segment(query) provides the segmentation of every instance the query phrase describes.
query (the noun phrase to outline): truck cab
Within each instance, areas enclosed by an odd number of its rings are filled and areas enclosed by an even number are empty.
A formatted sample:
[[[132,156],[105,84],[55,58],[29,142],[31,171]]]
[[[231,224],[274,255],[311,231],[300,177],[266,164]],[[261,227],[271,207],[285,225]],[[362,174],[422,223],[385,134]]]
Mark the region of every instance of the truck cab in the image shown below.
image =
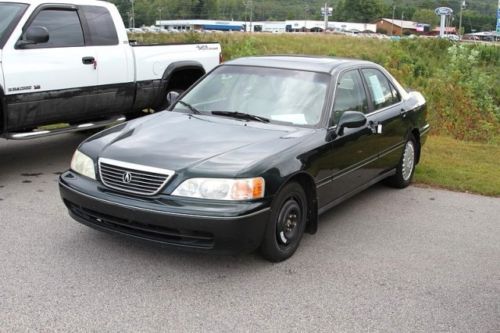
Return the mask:
[[[169,91],[183,91],[219,63],[220,46],[216,44],[198,45],[164,45],[134,46],[130,45],[124,24],[116,7],[108,2],[91,0],[49,1],[33,0],[29,4],[11,0],[0,0],[0,96],[1,100],[0,119],[0,136],[12,139],[22,139],[103,126],[110,123],[141,115],[142,109],[160,110],[166,106],[166,97]],[[56,131],[39,128],[50,124],[58,124]]]

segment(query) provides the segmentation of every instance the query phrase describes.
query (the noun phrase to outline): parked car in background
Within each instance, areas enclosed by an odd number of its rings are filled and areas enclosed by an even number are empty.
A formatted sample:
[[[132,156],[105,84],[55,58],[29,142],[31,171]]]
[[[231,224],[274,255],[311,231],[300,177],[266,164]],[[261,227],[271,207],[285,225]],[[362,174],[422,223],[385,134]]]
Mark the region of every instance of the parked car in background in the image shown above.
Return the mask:
[[[219,64],[221,51],[220,45],[216,43],[166,45],[130,45],[124,25],[116,7],[109,2],[89,0],[33,0],[25,3],[12,0],[0,0],[0,137],[11,139],[26,139],[70,131],[85,130],[96,127],[102,127],[121,119],[129,119],[143,115],[142,109],[162,110],[168,106],[167,96],[170,91],[182,91],[186,89],[206,73]],[[69,124],[65,127],[57,126],[58,130],[40,129],[40,126],[62,123]]]
[[[399,189],[409,186],[429,128],[426,118],[426,101],[420,93],[406,91],[385,69],[371,62],[345,59],[283,56],[239,58],[219,66],[186,92],[165,112],[145,117],[106,130],[84,141],[74,154],[70,170],[61,175],[59,184],[62,198],[72,218],[95,229],[182,248],[220,252],[252,251],[259,248],[264,257],[271,261],[281,261],[291,257],[298,247],[304,232],[316,233],[319,215],[357,193],[383,179]]]
[[[458,35],[452,34],[447,34],[445,35],[441,37],[441,36],[438,37],[442,38],[447,39],[451,41],[460,41],[460,37]]]

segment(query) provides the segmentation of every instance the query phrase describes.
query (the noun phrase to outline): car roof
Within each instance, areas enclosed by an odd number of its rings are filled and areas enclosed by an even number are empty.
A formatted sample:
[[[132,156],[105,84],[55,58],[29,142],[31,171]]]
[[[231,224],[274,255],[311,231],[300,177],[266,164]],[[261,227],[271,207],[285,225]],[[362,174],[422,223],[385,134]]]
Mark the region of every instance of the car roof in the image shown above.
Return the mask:
[[[302,70],[327,73],[331,73],[336,69],[358,65],[375,65],[374,63],[356,59],[341,58],[333,57],[309,56],[298,55],[296,56],[284,55],[279,55],[275,56],[268,56],[248,57],[240,58],[226,62],[225,65],[238,65],[260,67],[266,67],[296,70]]]

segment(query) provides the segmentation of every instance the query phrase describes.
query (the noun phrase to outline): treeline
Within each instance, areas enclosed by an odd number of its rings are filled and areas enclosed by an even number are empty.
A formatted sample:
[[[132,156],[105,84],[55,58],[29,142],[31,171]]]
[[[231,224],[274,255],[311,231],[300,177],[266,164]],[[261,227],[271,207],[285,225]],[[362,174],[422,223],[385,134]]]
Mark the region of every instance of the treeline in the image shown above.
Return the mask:
[[[325,0],[109,0],[117,5],[127,26],[131,25],[132,9],[132,2],[134,3],[135,21],[135,26],[151,25],[160,19],[205,19],[249,21],[251,16],[254,21],[275,20],[321,20],[320,8],[324,6]],[[381,17],[394,17],[398,19],[411,20],[434,25],[438,25],[438,18],[434,13],[435,8],[441,6],[451,7],[455,12],[452,24],[458,27],[459,23],[458,17],[462,0],[328,0],[328,6],[334,8],[333,15],[329,20],[336,21],[361,22],[373,22]],[[497,0],[466,0],[466,6],[463,12],[463,26],[466,32],[475,31],[494,30],[496,25],[496,16]]]

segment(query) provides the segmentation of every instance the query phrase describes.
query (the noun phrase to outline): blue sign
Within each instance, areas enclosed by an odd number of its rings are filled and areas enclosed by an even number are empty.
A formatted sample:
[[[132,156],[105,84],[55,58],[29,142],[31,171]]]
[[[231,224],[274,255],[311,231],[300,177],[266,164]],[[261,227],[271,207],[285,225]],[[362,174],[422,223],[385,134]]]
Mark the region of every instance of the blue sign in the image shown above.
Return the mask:
[[[497,37],[500,37],[500,0],[498,1],[497,18],[496,33]]]
[[[447,7],[438,7],[440,8],[436,8],[435,13],[439,16],[446,15],[444,16],[449,16],[453,14],[453,10],[451,8]]]

